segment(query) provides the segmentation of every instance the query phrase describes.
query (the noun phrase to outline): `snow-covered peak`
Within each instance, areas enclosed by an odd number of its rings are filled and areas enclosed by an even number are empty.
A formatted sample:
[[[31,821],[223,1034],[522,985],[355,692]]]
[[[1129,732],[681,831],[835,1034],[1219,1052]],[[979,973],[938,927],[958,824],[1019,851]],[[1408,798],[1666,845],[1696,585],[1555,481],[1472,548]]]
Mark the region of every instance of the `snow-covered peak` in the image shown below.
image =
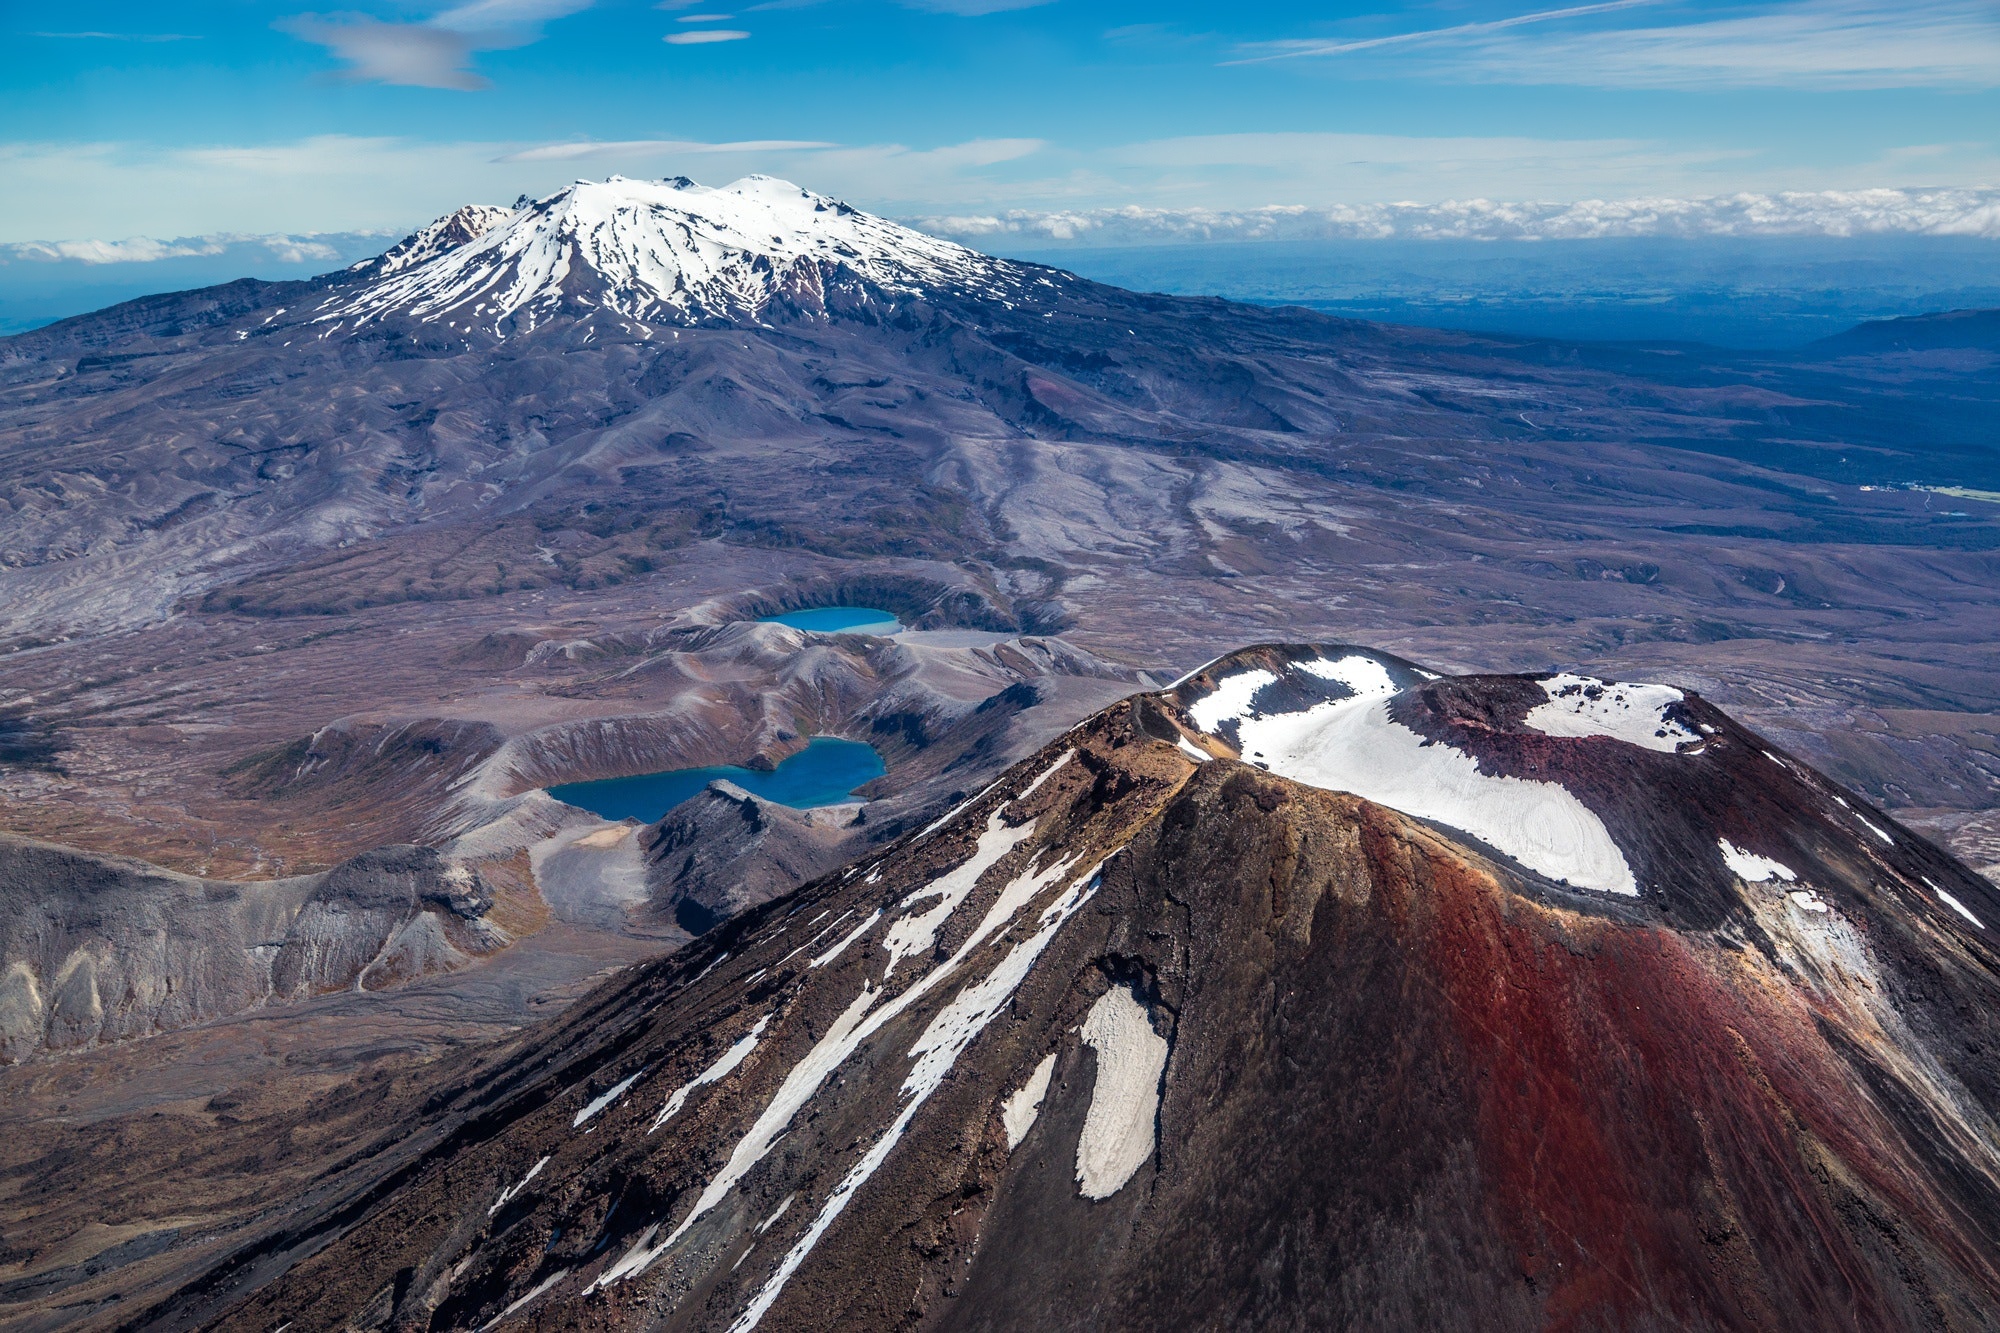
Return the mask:
[[[750,176],[723,187],[704,187],[684,178],[650,182],[617,177],[601,182],[581,181],[544,199],[473,220],[464,209],[398,246],[415,257],[419,239],[438,228],[468,234],[465,240],[375,275],[362,290],[333,296],[318,314],[322,320],[369,319],[396,313],[501,333],[537,324],[556,312],[609,312],[637,323],[683,323],[759,316],[780,296],[807,310],[823,309],[835,284],[850,283],[894,296],[946,289],[993,292],[1010,266],[955,244],[928,236],[769,176]]]
[[[465,206],[423,227],[386,252],[374,262],[378,274],[385,275],[400,272],[422,264],[478,238],[514,216],[515,210],[499,206],[474,204]]]

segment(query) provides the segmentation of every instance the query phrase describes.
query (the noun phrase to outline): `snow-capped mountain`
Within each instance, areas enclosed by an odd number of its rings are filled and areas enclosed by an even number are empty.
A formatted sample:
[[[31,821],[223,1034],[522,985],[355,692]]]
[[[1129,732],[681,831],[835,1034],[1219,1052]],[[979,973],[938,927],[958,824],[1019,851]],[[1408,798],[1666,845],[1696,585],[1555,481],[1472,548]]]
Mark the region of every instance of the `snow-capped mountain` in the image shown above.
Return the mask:
[[[1992,1328],[2000,1237],[2000,1000],[1994,888],[1692,694],[1572,676],[1441,676],[1364,647],[1276,644],[1234,653],[1160,693],[1133,696],[1070,730],[925,830],[606,985],[530,1042],[460,1076],[344,1180],[266,1222],[209,1272],[127,1323],[264,1333],[273,1328],[752,1330],[1294,1328]]]
[[[421,229],[363,273],[368,285],[331,296],[316,313],[321,322],[369,321],[394,314],[504,334],[536,325],[561,311],[577,316],[602,311],[638,323],[688,325],[717,320],[756,319],[781,300],[807,312],[823,312],[845,293],[860,302],[939,291],[992,294],[1024,283],[1028,270],[901,226],[773,177],[751,176],[722,187],[704,187],[684,178],[650,182],[617,177],[601,182],[583,181],[513,211],[474,205]]]

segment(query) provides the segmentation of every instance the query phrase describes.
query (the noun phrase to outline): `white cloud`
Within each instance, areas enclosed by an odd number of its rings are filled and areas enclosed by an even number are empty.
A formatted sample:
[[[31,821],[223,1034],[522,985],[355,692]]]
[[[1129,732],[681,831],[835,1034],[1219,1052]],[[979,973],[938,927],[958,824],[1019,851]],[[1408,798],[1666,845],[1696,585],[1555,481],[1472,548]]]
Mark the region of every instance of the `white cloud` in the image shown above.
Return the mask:
[[[572,161],[591,158],[614,157],[626,160],[649,159],[682,155],[753,154],[815,150],[839,146],[825,141],[795,140],[752,140],[714,143],[682,140],[654,139],[619,141],[580,141],[545,145],[503,154],[494,160],[500,162]]]
[[[470,0],[421,23],[387,22],[362,15],[302,14],[276,22],[276,28],[324,48],[348,65],[343,77],[356,81],[468,91],[489,87],[491,83],[470,69],[473,52],[516,48],[540,40],[540,24],[588,8],[593,0]]]
[[[1315,208],[1279,206],[1242,210],[1130,207],[1092,210],[1012,210],[996,214],[937,214],[912,219],[923,229],[976,244],[1004,238],[1017,244],[1120,245],[1229,241],[1393,239],[1566,240],[1618,237],[1841,237],[1899,235],[1961,236],[2000,240],[2000,189],[1878,190],[1745,194],[1692,199],[1654,197],[1570,202],[1498,202],[1480,199],[1429,204],[1365,204]]]
[[[159,262],[172,259],[217,257],[235,251],[254,251],[286,264],[315,263],[336,264],[355,249],[356,234],[339,236],[337,245],[314,236],[219,234],[164,240],[140,237],[109,241],[97,240],[14,243],[0,244],[0,262],[59,263],[64,261],[94,266]],[[387,244],[392,234],[377,233],[375,239]]]
[[[695,45],[737,41],[749,38],[751,34],[743,30],[709,29],[669,33],[662,39],[666,42],[675,45]]]
[[[435,142],[333,135],[276,144],[167,148],[141,143],[0,143],[0,242],[103,236],[201,236],[213,233],[285,234],[409,229],[464,204],[544,194],[568,184],[585,161],[593,175],[694,176],[718,184],[756,171],[777,175],[888,215],[929,217],[1094,216],[1134,207],[1196,217],[1205,213],[1261,216],[1272,203],[1319,210],[1372,207],[1390,201],[1544,200],[1569,201],[1695,200],[1863,191],[1882,183],[1929,183],[1925,196],[2000,182],[2000,158],[1985,144],[1922,144],[1809,167],[1775,167],[1761,156],[1729,149],[1682,149],[1633,139],[1571,140],[1287,133],[1196,136],[1079,150],[1030,138],[995,138],[924,148],[895,144],[833,145],[814,140],[692,141],[667,137],[578,143]]]
[[[491,86],[487,80],[471,71],[470,63],[476,40],[470,34],[418,24],[387,23],[359,16],[330,20],[314,15],[303,15],[280,22],[277,27],[303,40],[326,48],[334,57],[348,64],[343,76],[353,80],[394,85],[473,91]]]

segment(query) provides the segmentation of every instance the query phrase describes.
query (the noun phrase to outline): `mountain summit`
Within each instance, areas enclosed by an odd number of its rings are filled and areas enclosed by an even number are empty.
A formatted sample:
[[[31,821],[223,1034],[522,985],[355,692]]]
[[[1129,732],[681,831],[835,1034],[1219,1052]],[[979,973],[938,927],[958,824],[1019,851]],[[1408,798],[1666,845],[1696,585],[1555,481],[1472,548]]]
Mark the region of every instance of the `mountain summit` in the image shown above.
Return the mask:
[[[930,288],[990,294],[1022,280],[1018,267],[892,223],[780,179],[754,175],[714,189],[681,178],[646,182],[615,176],[604,182],[581,181],[549,197],[509,210],[472,206],[430,224],[378,260],[355,270],[369,285],[332,296],[317,313],[320,321],[369,321],[391,314],[504,333],[557,315],[602,312],[640,323],[685,325],[759,317],[776,301],[813,313],[845,300],[863,302],[922,294]]]
[[[911,1330],[915,1328],[1849,1329],[1995,1327],[2000,1236],[2000,990],[1993,887],[1690,693],[1572,676],[1442,676],[1362,647],[1267,644],[1082,722],[930,827],[608,984],[526,1043],[437,1086],[318,1190],[181,1267],[177,1290],[120,1308],[126,1328]]]

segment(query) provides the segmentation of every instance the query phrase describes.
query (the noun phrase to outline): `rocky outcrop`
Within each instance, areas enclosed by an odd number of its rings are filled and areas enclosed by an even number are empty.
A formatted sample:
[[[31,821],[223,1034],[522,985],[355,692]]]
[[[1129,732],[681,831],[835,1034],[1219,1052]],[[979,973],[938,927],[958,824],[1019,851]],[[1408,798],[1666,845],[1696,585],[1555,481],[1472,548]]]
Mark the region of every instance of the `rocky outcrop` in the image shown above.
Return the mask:
[[[201,880],[128,859],[101,856],[27,839],[0,836],[0,1060],[17,1061],[41,1051],[68,1050],[190,1026],[266,1003],[293,1000],[350,986],[376,990],[425,974],[455,969],[507,942],[505,934],[484,919],[493,899],[476,874],[427,848],[400,845],[366,853],[322,874],[259,882]]]
[[[800,810],[769,802],[728,781],[715,781],[701,794],[679,805],[640,835],[648,866],[649,908],[697,937],[729,917],[783,895],[836,867],[858,851],[864,832],[859,804]]]
[[[1453,677],[1364,650],[1288,646],[1234,655],[1160,694],[1136,696],[1067,733],[933,826],[607,985],[534,1039],[444,1086],[369,1154],[144,1304],[127,1300],[116,1318],[145,1327],[464,1329],[516,1319],[543,1329],[876,1330],[886,1328],[1991,1329],[2000,1300],[2000,949],[2000,894],[1901,827],[1774,750],[1691,693],[1564,677]],[[1336,771],[1378,792],[1373,801],[1325,782]]]

